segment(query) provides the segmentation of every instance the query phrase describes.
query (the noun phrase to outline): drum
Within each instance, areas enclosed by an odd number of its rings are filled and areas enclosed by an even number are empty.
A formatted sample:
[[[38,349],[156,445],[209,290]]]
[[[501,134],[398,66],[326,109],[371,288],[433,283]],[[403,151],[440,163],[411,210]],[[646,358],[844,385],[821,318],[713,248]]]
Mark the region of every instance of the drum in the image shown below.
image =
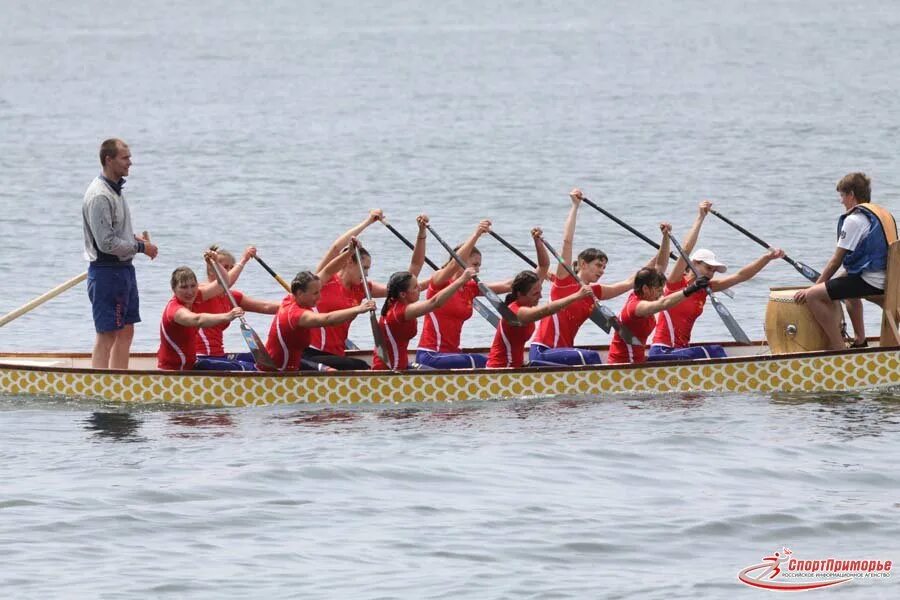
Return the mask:
[[[804,288],[771,288],[765,319],[765,329],[766,337],[772,353],[777,354],[823,350],[828,347],[826,335],[813,316],[806,304],[797,304],[793,297],[796,292]]]

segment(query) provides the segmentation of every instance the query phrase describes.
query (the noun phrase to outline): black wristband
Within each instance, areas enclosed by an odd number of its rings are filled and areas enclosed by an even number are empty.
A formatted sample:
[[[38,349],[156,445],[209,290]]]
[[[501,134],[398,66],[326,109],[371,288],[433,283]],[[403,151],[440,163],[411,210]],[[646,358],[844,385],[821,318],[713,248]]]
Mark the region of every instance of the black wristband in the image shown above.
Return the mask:
[[[137,253],[145,253],[145,243],[141,241],[137,241]]]

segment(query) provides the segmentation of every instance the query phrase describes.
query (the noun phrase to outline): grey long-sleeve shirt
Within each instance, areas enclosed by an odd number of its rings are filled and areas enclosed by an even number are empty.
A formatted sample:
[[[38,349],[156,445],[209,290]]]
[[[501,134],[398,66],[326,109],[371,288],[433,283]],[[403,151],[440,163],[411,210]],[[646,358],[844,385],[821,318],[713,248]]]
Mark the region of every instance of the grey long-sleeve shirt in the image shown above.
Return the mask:
[[[138,251],[139,246],[134,237],[129,208],[124,196],[115,192],[102,177],[98,176],[92,181],[84,195],[83,208],[84,254],[86,260],[91,261],[112,262],[112,257],[117,257],[120,262],[128,262]],[[100,253],[112,256],[104,257],[98,253],[98,248]]]

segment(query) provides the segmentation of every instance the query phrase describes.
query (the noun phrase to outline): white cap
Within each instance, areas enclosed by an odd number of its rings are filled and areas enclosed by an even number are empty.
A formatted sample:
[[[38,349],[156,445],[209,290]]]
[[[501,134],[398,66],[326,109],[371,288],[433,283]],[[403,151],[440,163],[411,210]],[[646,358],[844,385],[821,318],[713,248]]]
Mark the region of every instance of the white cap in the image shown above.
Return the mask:
[[[691,261],[702,262],[711,267],[718,272],[723,273],[727,271],[727,266],[717,260],[715,254],[710,250],[701,248],[694,251],[694,252],[690,257]]]

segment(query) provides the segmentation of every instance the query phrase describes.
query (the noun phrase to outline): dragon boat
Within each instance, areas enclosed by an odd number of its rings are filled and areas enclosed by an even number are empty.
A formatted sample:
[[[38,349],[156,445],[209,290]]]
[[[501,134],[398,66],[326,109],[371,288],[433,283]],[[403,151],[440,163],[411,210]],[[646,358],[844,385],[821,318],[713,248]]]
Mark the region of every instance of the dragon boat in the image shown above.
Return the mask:
[[[653,362],[640,364],[508,369],[430,370],[395,372],[352,371],[316,373],[213,372],[209,371],[177,372],[157,370],[154,353],[134,353],[129,370],[98,370],[90,368],[90,354],[39,353],[0,353],[0,392],[9,395],[33,395],[96,399],[132,404],[167,404],[234,407],[300,403],[370,403],[445,402],[532,397],[575,396],[628,393],[655,394],[686,392],[834,392],[900,385],[900,346],[879,347],[874,339],[870,348],[841,351],[815,351],[778,354],[763,340],[746,345],[725,342],[728,358],[686,361]],[[368,357],[370,353],[359,351],[350,355]],[[594,347],[604,353],[608,348]]]

